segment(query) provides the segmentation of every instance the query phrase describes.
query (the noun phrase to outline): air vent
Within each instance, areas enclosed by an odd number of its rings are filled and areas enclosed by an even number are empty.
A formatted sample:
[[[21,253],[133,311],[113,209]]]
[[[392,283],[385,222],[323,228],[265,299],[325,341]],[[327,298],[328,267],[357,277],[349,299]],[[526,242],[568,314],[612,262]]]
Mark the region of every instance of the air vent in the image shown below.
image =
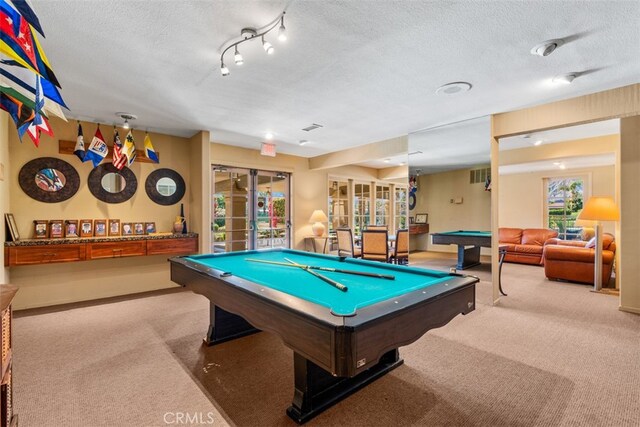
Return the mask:
[[[423,152],[418,150],[413,152],[408,153],[409,156],[412,155],[422,154]]]
[[[470,170],[470,184],[475,184],[480,183],[484,184],[486,182],[487,178],[491,176],[491,168],[481,168],[483,169],[478,169]]]
[[[303,131],[307,131],[307,132],[323,127],[323,125],[318,124],[314,123],[313,124],[307,127],[302,129]]]

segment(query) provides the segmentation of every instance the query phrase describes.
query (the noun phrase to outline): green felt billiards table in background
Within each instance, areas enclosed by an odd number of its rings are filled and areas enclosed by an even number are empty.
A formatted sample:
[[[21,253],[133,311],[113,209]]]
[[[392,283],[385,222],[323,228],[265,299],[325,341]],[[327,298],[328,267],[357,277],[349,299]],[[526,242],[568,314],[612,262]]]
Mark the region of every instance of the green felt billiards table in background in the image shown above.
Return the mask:
[[[304,423],[327,408],[403,363],[397,348],[412,343],[431,329],[443,326],[459,314],[466,314],[475,310],[475,286],[477,278],[436,271],[285,249],[265,250],[171,258],[171,280],[210,299],[210,324],[205,340],[206,345],[217,345],[261,330],[277,335],[294,353],[294,398],[286,413],[297,422]],[[347,287],[343,291],[301,268],[250,261],[287,262],[287,259],[299,264],[325,268],[336,268],[370,274],[393,276],[393,280],[319,270],[313,270]]]
[[[491,231],[477,231],[459,230],[448,232],[432,233],[432,243],[445,245],[454,244],[458,246],[458,255],[456,269],[465,269],[480,265],[480,251],[481,247],[491,247]]]

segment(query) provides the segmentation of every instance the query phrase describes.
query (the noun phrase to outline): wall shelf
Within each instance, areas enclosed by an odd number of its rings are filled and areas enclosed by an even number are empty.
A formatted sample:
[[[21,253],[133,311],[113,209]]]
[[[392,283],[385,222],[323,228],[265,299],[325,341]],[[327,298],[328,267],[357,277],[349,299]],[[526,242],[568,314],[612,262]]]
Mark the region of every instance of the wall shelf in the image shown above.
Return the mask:
[[[74,153],[76,142],[72,141],[59,140],[59,148],[58,150],[59,154],[64,154],[73,155]],[[156,163],[146,157],[144,150],[136,150],[137,155],[135,161],[143,163]],[[113,146],[108,146],[108,153],[106,158],[111,159],[113,155]],[[156,151],[159,160],[160,158],[160,153]]]
[[[33,239],[14,242],[6,242],[4,247],[5,255],[5,267],[14,267],[32,265],[84,261],[137,256],[190,254],[198,252],[198,234],[194,233],[182,234],[131,236],[88,238],[58,239]]]

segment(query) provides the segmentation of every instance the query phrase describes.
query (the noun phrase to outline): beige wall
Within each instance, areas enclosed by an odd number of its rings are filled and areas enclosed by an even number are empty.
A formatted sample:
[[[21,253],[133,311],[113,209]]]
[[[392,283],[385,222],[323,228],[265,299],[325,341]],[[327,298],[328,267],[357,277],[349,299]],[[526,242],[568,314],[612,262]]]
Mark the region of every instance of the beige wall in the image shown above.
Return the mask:
[[[585,195],[609,196],[615,197],[615,167],[611,165],[586,169],[573,169],[569,171],[550,171],[516,174],[500,175],[500,191],[499,195],[500,227],[533,228],[546,228],[547,226],[544,222],[544,178],[567,176],[565,177],[582,176],[588,178],[585,187]],[[615,234],[615,223],[604,223],[604,232]]]
[[[51,123],[55,137],[42,136],[39,149],[26,136],[21,144],[14,127],[9,131],[10,191],[11,211],[15,216],[22,237],[32,236],[32,221],[36,219],[48,220],[52,219],[115,218],[125,221],[155,221],[158,231],[169,231],[175,217],[179,215],[180,205],[160,206],[151,201],[146,194],[144,187],[147,176],[155,169],[168,168],[174,169],[182,175],[189,191],[192,177],[187,139],[160,134],[150,133],[154,147],[160,154],[160,164],[134,162],[131,168],[138,181],[138,188],[131,200],[118,204],[106,204],[96,199],[87,188],[87,179],[92,167],[89,162],[83,163],[75,156],[58,154],[58,139],[75,141],[77,133],[77,121],[66,122],[52,117]],[[169,269],[165,257],[124,258],[120,260],[102,260],[64,264],[11,267],[11,282],[21,287],[14,303],[17,309],[50,305],[146,291],[176,286],[169,279]],[[39,157],[56,157],[68,162],[77,170],[80,177],[80,187],[76,195],[62,203],[42,203],[27,196],[18,185],[17,177],[22,166],[29,161]],[[91,140],[97,124],[82,122],[86,147]],[[100,127],[104,137],[110,145],[113,137],[112,126],[104,126]],[[139,150],[143,147],[144,131],[133,131]],[[120,129],[121,140],[125,137],[124,129]],[[183,202],[188,205],[186,195]]]
[[[469,184],[469,169],[458,170],[435,174],[423,175],[418,178],[418,190],[416,194],[416,207],[410,214],[427,213],[430,233],[459,230],[476,230],[487,231],[491,229],[491,199],[490,192],[484,190],[484,183]],[[412,250],[426,250],[442,252],[457,252],[457,245],[432,245],[429,235],[413,235],[411,239]],[[463,198],[463,204],[450,203],[450,199]],[[489,167],[487,165],[482,165],[477,168]],[[484,247],[483,254],[487,251]]]
[[[10,213],[10,200],[9,196],[10,180],[10,176],[9,145],[8,141],[9,135],[9,116],[5,111],[0,111],[0,209],[2,225],[0,227],[0,242],[6,242],[5,229],[4,213]],[[1,267],[0,280],[0,284],[9,283],[9,268]],[[4,250],[0,254],[0,266],[4,266]]]

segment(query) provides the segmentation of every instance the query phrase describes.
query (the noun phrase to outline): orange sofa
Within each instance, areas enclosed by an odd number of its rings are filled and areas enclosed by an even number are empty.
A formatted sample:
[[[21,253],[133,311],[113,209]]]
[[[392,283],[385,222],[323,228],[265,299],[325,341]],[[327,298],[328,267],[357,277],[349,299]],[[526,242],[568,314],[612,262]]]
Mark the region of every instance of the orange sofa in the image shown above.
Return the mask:
[[[547,240],[559,236],[557,231],[546,229],[531,229],[509,228],[501,227],[499,230],[499,241],[500,245],[507,245],[504,261],[509,262],[536,265],[541,265],[543,261],[542,257],[544,244]]]
[[[545,243],[543,255],[544,262],[545,276],[550,279],[555,280],[565,280],[573,282],[584,283],[593,285],[594,279],[595,237],[587,242],[585,241],[565,241],[557,239],[551,239]],[[603,255],[602,284],[606,287],[611,278],[616,248],[615,240],[613,235],[606,233],[603,236]]]

